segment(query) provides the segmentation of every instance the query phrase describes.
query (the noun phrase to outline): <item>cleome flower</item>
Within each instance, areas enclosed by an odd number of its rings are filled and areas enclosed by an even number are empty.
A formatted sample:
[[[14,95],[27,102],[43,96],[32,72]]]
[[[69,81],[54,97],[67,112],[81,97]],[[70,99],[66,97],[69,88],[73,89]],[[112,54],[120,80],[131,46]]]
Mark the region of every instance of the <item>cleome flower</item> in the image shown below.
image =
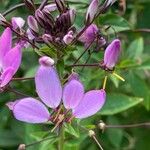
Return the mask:
[[[65,85],[63,89],[62,88],[58,75],[55,69],[48,60],[44,57],[43,62],[41,57],[40,62],[40,67],[39,67],[35,76],[35,80],[36,90],[41,100],[42,101],[38,101],[38,100],[31,97],[20,99],[14,102],[11,102],[7,103],[7,107],[8,106],[10,110],[12,110],[14,117],[18,120],[29,123],[44,123],[50,121],[54,122],[54,116],[56,119],[56,114],[54,113],[50,113],[47,108],[48,107],[52,108],[57,114],[58,112],[58,108],[61,108],[58,106],[62,106],[61,101],[63,98],[63,104],[65,109],[67,113],[64,112],[60,114],[64,116],[64,118],[69,115],[66,114],[71,112],[71,117],[76,118],[80,118],[80,119],[88,117],[93,115],[101,109],[105,102],[105,99],[106,95],[104,90],[92,90],[85,93],[84,94],[84,89],[83,85],[79,80],[76,73],[70,76],[68,81]],[[46,60],[46,63],[43,63],[44,60]]]
[[[7,85],[10,81],[14,75],[17,71],[20,65],[21,61],[22,54],[21,50],[22,46],[19,44],[18,43],[15,47],[11,48],[12,44],[12,33],[10,28],[6,28],[0,38],[0,88],[1,88]]]

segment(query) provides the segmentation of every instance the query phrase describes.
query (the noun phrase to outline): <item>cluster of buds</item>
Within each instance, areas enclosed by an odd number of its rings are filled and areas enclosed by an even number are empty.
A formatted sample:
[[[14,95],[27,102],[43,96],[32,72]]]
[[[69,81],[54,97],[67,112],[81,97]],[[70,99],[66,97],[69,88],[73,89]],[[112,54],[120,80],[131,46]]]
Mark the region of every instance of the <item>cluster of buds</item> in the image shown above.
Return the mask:
[[[66,43],[66,44],[69,42],[64,42],[63,38],[65,38],[65,35],[68,34],[69,31],[73,32],[72,30],[72,26],[74,22],[75,18],[75,10],[73,9],[68,8],[62,0],[55,0],[55,3],[52,3],[48,5],[44,6],[44,8],[35,10],[35,12],[34,16],[31,16],[31,14],[28,18],[28,26],[29,28],[27,34],[28,32],[28,37],[37,41],[42,41],[47,43],[51,43],[57,45],[61,44],[62,45]],[[54,17],[53,15],[53,11],[57,11],[59,13],[57,17]],[[39,29],[40,27],[40,31]]]

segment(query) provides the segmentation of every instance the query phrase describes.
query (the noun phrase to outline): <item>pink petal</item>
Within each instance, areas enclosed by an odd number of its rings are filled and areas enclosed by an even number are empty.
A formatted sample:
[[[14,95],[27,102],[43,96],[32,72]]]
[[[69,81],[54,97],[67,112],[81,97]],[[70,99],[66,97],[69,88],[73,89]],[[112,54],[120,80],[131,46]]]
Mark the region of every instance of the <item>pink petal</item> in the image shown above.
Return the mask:
[[[30,98],[25,98],[18,101],[17,102],[16,104],[14,101],[15,105],[13,107],[13,113],[16,119],[24,122],[31,123],[43,123],[48,121],[50,116],[49,112],[45,106],[39,101],[35,99],[28,97]]]
[[[6,103],[6,106],[11,110],[13,110],[15,105],[21,100],[17,100],[14,102],[10,102]]]
[[[25,20],[23,18],[19,17],[12,17],[12,20],[11,20],[13,28],[15,29],[20,28],[20,29],[24,26],[25,22]]]
[[[62,96],[62,89],[60,81],[56,71],[53,67],[46,67],[41,65],[38,70],[36,74],[35,79],[36,89],[39,96],[44,103],[48,106],[52,108],[56,108],[60,104]]]
[[[10,28],[6,28],[0,38],[0,66],[2,66],[3,59],[6,53],[11,49],[12,41],[12,32]]]
[[[0,87],[3,87],[9,83],[12,78],[14,74],[14,69],[11,67],[8,68],[2,73],[0,77],[1,78],[0,81],[1,79],[0,83]]]
[[[104,90],[94,90],[87,92],[84,97],[79,104],[74,110],[73,108],[73,115],[77,118],[85,118],[93,115],[99,111],[101,109],[105,102],[105,99],[106,95]]]
[[[112,41],[108,46],[105,51],[104,56],[104,64],[107,68],[112,69],[114,67],[118,60],[118,58],[120,54],[121,48],[120,50],[121,44],[121,43],[119,39],[116,39]]]
[[[17,45],[6,54],[4,58],[3,65],[3,69],[5,69],[9,67],[10,67],[14,68],[14,72],[15,74],[18,69],[21,63],[21,59],[22,55],[21,47],[19,44]]]
[[[82,84],[80,84],[82,83],[76,80],[71,80],[70,82],[65,85],[63,93],[63,102],[66,109],[72,109],[76,107],[79,103],[83,97],[84,95],[84,88]]]

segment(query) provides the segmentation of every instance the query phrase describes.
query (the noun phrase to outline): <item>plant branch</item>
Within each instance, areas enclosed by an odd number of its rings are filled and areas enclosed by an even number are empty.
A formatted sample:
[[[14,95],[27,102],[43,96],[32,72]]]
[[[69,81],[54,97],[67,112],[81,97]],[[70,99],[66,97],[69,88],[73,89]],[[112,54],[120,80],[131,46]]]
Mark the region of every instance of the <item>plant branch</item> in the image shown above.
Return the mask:
[[[18,81],[29,80],[33,80],[34,78],[34,77],[22,78],[24,77],[20,78],[12,78],[12,81]]]

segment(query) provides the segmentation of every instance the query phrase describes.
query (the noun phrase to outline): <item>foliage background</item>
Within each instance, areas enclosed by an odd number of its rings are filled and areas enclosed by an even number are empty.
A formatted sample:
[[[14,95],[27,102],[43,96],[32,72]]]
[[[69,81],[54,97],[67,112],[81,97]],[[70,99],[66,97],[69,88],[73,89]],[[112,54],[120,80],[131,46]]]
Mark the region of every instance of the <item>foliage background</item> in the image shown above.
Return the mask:
[[[125,15],[121,16],[117,15],[118,6],[117,2],[105,15],[100,16],[96,21],[99,26],[106,25],[111,25],[115,30],[117,34],[122,41],[122,56],[116,68],[116,72],[123,76],[126,80],[126,82],[121,82],[112,76],[110,76],[107,86],[107,102],[102,110],[95,116],[81,121],[80,123],[85,126],[92,127],[92,125],[96,125],[102,119],[105,123],[112,124],[130,124],[150,121],[150,78],[150,34],[147,32],[142,32],[136,29],[141,29],[150,28],[150,21],[149,17],[150,11],[150,0],[127,0],[127,7]],[[13,93],[7,91],[0,94],[0,150],[16,150],[18,145],[21,143],[31,143],[42,138],[49,130],[49,125],[32,125],[20,122],[14,119],[12,115],[5,105],[8,101],[20,98]],[[108,129],[103,133],[97,129],[96,133],[105,150],[147,150],[150,145],[150,129],[146,128],[133,128],[131,129]],[[89,138],[86,133],[73,126],[71,129],[70,125],[66,130],[66,136],[67,140],[65,144],[65,150],[71,149],[74,150],[79,149],[96,150],[98,148],[92,139]],[[81,79],[85,86],[86,90],[96,88],[100,88],[105,74],[101,70],[90,68],[85,68],[83,72],[81,72],[81,68],[75,70],[80,73]],[[38,57],[36,53],[33,53],[32,49],[25,49],[24,52],[21,68],[16,75],[16,77],[28,77],[33,76],[38,65]],[[34,89],[34,81],[25,81],[23,82],[15,82],[11,83],[11,87],[29,95],[36,96]],[[84,4],[72,4],[72,6],[78,9],[78,16],[76,20],[76,26],[79,27],[83,24],[83,20],[85,9],[89,1],[87,0],[71,0],[77,3],[81,2]],[[64,62],[60,62],[59,71],[61,74],[65,74],[64,65],[72,63],[83,51],[83,47],[79,44],[76,51],[70,52],[69,59],[67,56]],[[56,149],[56,144],[57,138],[46,141],[41,144],[29,148],[27,149],[51,150]],[[9,8],[21,2],[20,0],[1,0],[0,11],[1,13],[5,11]],[[24,6],[6,17],[9,19],[13,16],[21,16],[25,19],[29,12]],[[93,53],[89,62],[90,63],[99,61],[102,53]],[[115,37],[114,32],[111,27],[105,34],[109,37],[109,40]],[[79,61],[83,64],[88,57],[88,53]],[[2,26],[0,29],[2,32]]]

